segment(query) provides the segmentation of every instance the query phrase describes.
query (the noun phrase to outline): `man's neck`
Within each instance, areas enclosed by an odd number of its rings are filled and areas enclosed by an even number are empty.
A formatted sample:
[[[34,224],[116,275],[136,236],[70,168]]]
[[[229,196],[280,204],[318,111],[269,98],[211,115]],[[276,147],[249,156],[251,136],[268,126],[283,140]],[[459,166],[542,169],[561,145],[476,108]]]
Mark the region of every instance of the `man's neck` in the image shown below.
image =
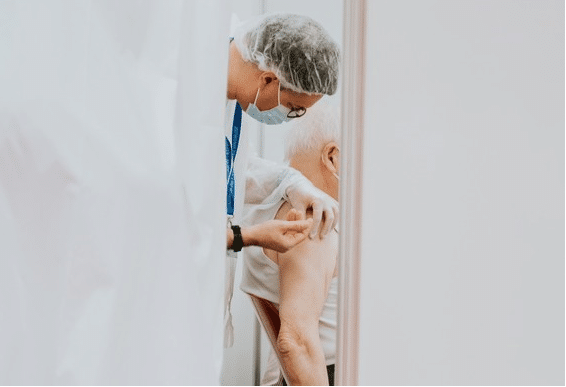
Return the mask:
[[[320,160],[314,157],[310,157],[309,155],[295,155],[290,162],[290,166],[300,172],[317,188],[334,198],[337,199],[337,190],[334,184],[330,184],[326,176],[328,173],[321,164]]]

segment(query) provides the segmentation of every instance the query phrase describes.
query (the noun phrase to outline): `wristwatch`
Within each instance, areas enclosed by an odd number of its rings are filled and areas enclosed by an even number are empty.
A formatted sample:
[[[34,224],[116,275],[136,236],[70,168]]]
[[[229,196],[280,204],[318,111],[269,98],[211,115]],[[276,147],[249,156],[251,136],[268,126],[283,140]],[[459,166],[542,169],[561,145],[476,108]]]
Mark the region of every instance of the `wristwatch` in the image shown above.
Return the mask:
[[[231,249],[235,252],[240,252],[244,245],[241,232],[241,228],[237,225],[232,225],[231,227],[234,236],[232,245]]]

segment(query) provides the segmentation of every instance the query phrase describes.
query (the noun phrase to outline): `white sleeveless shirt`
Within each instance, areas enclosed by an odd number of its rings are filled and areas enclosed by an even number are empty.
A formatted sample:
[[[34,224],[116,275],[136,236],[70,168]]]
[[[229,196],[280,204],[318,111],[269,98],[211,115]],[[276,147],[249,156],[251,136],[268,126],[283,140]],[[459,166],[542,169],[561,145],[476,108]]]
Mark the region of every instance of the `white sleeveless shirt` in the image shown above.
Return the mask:
[[[262,247],[250,246],[243,249],[244,253],[242,280],[240,287],[242,291],[270,301],[279,309],[279,266],[265,255]],[[324,304],[319,321],[319,334],[327,365],[335,364],[336,352],[337,301],[337,277],[333,277],[330,284],[327,298]],[[248,225],[256,224],[274,219],[279,209],[284,202],[283,200],[274,201],[263,205],[255,205],[246,211],[243,224]]]

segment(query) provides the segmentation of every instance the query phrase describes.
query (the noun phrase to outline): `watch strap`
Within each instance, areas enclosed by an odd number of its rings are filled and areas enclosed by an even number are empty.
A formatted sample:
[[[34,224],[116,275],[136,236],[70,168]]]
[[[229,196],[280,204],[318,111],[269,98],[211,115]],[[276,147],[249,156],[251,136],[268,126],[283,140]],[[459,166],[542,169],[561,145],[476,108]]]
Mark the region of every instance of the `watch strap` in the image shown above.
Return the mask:
[[[236,225],[232,225],[231,227],[234,236],[232,245],[231,249],[235,252],[240,252],[244,245],[242,237],[241,230],[240,226]]]

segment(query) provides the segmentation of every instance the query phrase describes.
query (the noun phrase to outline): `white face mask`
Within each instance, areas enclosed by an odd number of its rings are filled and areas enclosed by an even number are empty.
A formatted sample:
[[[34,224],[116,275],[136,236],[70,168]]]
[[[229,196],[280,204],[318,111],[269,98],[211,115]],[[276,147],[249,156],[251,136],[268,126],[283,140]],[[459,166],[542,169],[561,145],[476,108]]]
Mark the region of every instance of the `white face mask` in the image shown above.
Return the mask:
[[[249,104],[245,112],[253,118],[260,122],[265,124],[270,125],[280,124],[291,120],[288,115],[292,109],[287,108],[280,103],[280,89],[281,85],[279,82],[278,95],[278,105],[270,110],[260,111],[256,105],[257,100],[259,95],[259,88],[257,92],[255,100],[253,104]]]

